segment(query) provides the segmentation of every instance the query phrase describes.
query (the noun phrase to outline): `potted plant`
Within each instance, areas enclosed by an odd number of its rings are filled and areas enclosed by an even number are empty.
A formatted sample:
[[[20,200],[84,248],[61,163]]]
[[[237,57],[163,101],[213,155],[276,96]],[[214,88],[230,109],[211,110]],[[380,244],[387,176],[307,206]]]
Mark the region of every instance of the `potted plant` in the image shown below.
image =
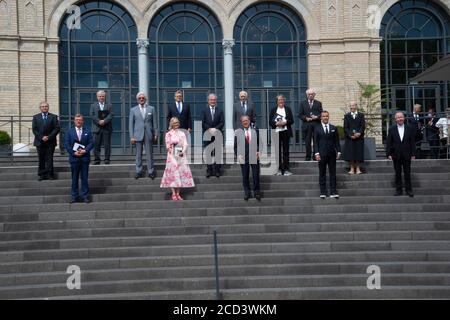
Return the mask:
[[[358,82],[359,92],[358,104],[360,112],[364,113],[365,117],[365,123],[364,156],[366,160],[376,160],[376,136],[382,136],[381,104],[382,102],[381,95],[381,91],[379,87],[375,85]]]
[[[0,130],[0,155],[3,156],[8,156],[11,154],[12,148],[12,140],[8,133]]]

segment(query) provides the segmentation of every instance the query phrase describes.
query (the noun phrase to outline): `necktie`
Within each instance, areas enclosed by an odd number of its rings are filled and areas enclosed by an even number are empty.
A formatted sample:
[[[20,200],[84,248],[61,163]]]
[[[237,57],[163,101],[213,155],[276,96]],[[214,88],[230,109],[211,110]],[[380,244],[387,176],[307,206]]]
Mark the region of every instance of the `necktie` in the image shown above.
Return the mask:
[[[242,103],[243,114],[246,114],[246,104],[244,103]]]
[[[213,106],[211,109],[211,114],[212,120],[214,120],[215,110],[215,109]]]
[[[181,113],[181,103],[179,102],[177,102],[177,108],[180,115]]]
[[[245,136],[247,144],[250,144],[251,138],[250,139],[250,134],[248,129],[246,129],[245,132]]]
[[[313,101],[309,101],[309,105],[312,110],[313,105]]]
[[[79,128],[77,128],[77,131],[78,141],[82,142],[81,141],[81,129]]]
[[[356,113],[352,113],[353,120],[354,119],[356,119]]]
[[[47,115],[45,112],[43,115],[43,119],[46,124],[47,121]]]
[[[145,119],[145,115],[146,111],[145,113],[145,107],[141,107],[141,113],[143,118]]]
[[[328,127],[329,126],[325,125],[325,133],[328,135],[329,134]]]

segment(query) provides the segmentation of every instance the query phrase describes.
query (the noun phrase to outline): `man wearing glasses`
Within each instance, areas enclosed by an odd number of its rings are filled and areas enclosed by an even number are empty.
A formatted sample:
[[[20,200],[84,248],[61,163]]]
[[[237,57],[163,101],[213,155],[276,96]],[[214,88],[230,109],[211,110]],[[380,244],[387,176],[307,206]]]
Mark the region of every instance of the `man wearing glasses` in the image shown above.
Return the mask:
[[[145,93],[141,92],[136,95],[138,104],[130,110],[129,123],[130,140],[132,145],[136,145],[136,171],[135,180],[143,176],[142,157],[142,153],[144,146],[147,159],[147,165],[148,177],[153,180],[156,176],[154,165],[152,149],[153,149],[153,142],[157,142],[157,125],[155,111],[155,107],[148,105]]]

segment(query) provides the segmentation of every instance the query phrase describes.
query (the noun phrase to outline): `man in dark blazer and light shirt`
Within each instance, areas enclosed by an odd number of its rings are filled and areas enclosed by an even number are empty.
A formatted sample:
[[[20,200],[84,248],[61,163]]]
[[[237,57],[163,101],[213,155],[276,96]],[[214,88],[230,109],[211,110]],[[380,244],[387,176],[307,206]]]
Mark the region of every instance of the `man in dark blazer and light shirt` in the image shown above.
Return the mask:
[[[103,143],[105,151],[105,155],[104,164],[110,164],[111,146],[111,140],[113,128],[112,126],[113,114],[112,108],[111,104],[105,102],[106,96],[106,92],[102,90],[99,90],[96,95],[98,101],[92,104],[90,110],[90,114],[92,121],[92,131],[94,138],[94,165],[99,165],[101,161],[100,155],[101,151],[101,147]]]
[[[53,180],[55,179],[53,160],[54,151],[57,144],[57,136],[60,131],[60,124],[57,115],[49,113],[49,105],[47,101],[42,101],[39,106],[41,112],[33,116],[32,123],[32,130],[35,137],[33,145],[36,147],[39,159],[38,176],[39,176],[38,180],[41,181],[46,179]]]
[[[311,143],[314,136],[314,128],[320,124],[320,117],[322,110],[322,103],[315,99],[316,94],[315,90],[311,88],[306,91],[307,99],[300,104],[300,108],[299,117],[302,121],[302,132],[305,145],[306,152],[305,161],[311,161],[311,156],[312,150]]]
[[[253,127],[255,126],[256,122],[255,114],[253,105],[249,102],[248,98],[248,94],[246,91],[242,91],[239,93],[239,97],[240,101],[235,103],[233,108],[234,128],[235,130],[241,127],[241,116],[245,115],[249,116],[250,122],[250,126]]]
[[[395,115],[396,124],[392,125],[389,129],[386,145],[386,154],[389,159],[393,161],[395,172],[395,181],[396,189],[395,196],[399,196],[403,195],[402,170],[404,174],[405,184],[405,191],[410,198],[414,196],[411,183],[411,160],[415,160],[416,156],[416,143],[415,139],[417,131],[415,127],[405,124],[405,116],[403,112],[397,112]]]
[[[320,198],[325,199],[327,195],[326,180],[326,168],[328,167],[329,172],[330,192],[330,198],[339,198],[339,195],[337,191],[336,172],[336,161],[341,157],[341,150],[338,131],[337,128],[329,123],[329,113],[326,111],[322,111],[320,124],[315,128],[314,135],[314,154],[319,166],[319,174]]]
[[[174,117],[178,119],[180,123],[180,129],[186,130],[191,133],[192,129],[192,123],[190,105],[183,102],[183,91],[177,90],[174,95],[175,102],[168,104],[167,117],[167,128],[169,128],[170,120]]]

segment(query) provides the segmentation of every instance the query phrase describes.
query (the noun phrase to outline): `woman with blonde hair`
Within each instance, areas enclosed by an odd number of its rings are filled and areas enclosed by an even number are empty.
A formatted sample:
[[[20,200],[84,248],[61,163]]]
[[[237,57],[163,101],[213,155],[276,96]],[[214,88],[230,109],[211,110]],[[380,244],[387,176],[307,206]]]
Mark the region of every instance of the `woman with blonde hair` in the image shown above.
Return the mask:
[[[166,167],[162,179],[160,187],[163,188],[171,188],[172,192],[172,200],[176,201],[184,199],[180,196],[180,189],[193,187],[195,186],[186,155],[188,147],[186,135],[183,131],[179,129],[180,125],[179,119],[175,117],[170,119],[169,126],[169,131],[166,133],[165,138],[167,153]]]

